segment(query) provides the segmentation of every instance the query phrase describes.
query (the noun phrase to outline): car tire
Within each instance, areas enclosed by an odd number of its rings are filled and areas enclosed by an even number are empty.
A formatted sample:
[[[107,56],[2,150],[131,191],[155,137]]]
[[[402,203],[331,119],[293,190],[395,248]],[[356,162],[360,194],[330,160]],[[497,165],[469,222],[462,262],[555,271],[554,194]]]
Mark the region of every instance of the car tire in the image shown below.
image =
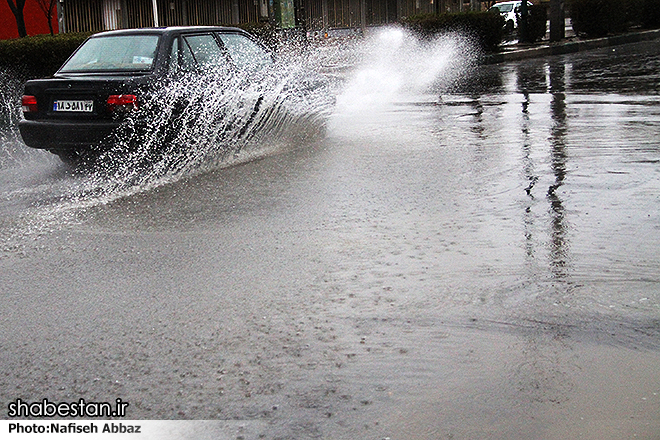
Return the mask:
[[[80,164],[81,158],[76,151],[70,150],[51,150],[50,152],[58,156],[62,162],[68,165],[75,165]]]
[[[506,23],[505,27],[505,31],[508,33],[512,33],[514,31],[515,25],[513,21],[514,20],[508,20]]]
[[[51,150],[51,152],[59,157],[62,162],[68,165],[78,167],[76,166],[88,165],[93,163],[98,158],[98,154],[91,151],[87,151],[83,152],[74,150]]]

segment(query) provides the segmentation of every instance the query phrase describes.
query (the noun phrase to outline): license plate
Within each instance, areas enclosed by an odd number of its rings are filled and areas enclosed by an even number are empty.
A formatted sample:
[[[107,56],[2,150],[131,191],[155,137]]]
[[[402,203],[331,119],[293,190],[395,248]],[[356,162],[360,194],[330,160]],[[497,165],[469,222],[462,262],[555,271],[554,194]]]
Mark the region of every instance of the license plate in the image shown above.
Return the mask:
[[[55,100],[53,104],[53,111],[58,112],[93,112],[93,100]]]

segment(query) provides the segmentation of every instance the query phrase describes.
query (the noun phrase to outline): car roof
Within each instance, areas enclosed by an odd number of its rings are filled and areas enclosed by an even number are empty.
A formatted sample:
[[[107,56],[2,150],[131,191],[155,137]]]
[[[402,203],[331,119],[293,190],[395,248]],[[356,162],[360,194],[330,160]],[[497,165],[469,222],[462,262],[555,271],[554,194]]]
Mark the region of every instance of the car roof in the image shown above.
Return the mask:
[[[239,32],[243,33],[246,31],[233,27],[211,26],[173,26],[169,27],[159,27],[143,28],[125,29],[106,31],[92,35],[91,38],[109,36],[134,35],[150,35],[159,34],[161,35],[173,33],[196,32],[207,32],[211,31],[218,32]]]

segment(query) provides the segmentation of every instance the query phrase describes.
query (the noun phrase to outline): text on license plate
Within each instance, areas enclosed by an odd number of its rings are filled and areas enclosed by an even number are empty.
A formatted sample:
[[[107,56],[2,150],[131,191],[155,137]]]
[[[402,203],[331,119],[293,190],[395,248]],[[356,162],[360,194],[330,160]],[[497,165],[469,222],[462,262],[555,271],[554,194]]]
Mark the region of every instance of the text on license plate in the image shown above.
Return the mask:
[[[53,104],[53,111],[68,112],[93,112],[93,100],[55,100]]]

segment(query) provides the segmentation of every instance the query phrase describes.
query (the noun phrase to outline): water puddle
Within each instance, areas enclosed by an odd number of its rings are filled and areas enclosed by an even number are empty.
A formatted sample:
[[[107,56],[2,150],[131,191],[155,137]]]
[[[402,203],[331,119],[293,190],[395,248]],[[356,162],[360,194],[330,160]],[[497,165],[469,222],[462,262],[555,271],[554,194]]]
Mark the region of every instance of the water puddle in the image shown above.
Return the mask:
[[[113,146],[96,160],[77,167],[64,165],[54,156],[41,150],[31,150],[23,145],[16,125],[21,116],[19,104],[23,78],[11,72],[2,72],[3,86],[0,104],[3,108],[0,135],[0,197],[6,215],[3,219],[4,242],[9,243],[27,235],[38,235],[82,218],[86,209],[143,192],[203,173],[304,146],[324,133],[330,119],[329,129],[345,133],[356,133],[365,122],[395,105],[412,101],[432,105],[424,94],[431,88],[457,81],[474,66],[475,53],[469,41],[456,34],[432,41],[421,42],[397,27],[375,31],[368,39],[353,41],[349,44],[322,44],[305,52],[293,51],[282,53],[278,67],[272,71],[250,75],[250,81],[243,75],[219,78],[214,73],[186,78],[163,86],[157,95],[127,119],[114,136]]]

